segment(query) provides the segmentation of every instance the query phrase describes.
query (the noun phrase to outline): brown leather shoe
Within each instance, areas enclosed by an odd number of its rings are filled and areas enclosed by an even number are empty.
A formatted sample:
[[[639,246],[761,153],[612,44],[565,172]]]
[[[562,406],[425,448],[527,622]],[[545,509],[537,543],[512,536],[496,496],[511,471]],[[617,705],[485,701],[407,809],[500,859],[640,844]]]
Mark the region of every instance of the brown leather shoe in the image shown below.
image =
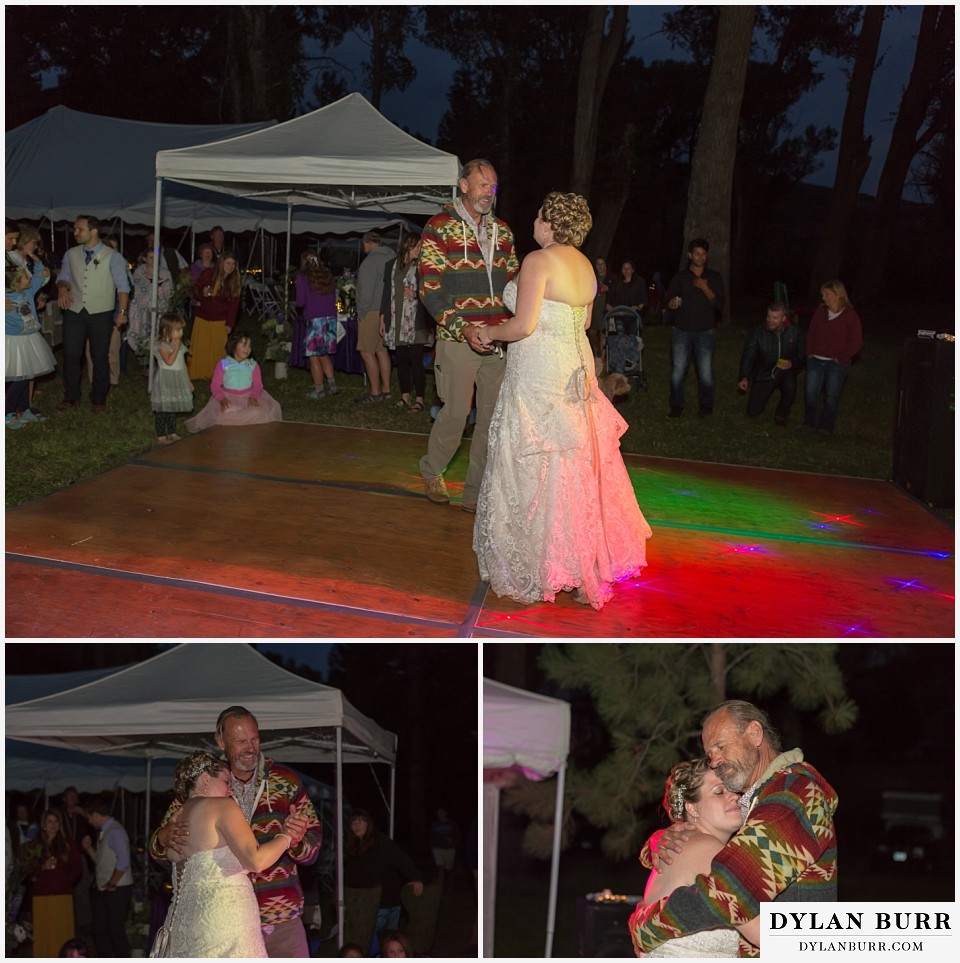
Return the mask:
[[[442,475],[436,476],[424,477],[425,493],[427,498],[434,504],[443,505],[449,504],[449,498]]]
[[[64,399],[56,405],[56,410],[60,411],[64,411],[69,410],[77,406],[77,402],[68,400],[69,399]]]
[[[106,412],[106,405],[104,404],[93,403],[92,408],[93,412],[97,413]]]

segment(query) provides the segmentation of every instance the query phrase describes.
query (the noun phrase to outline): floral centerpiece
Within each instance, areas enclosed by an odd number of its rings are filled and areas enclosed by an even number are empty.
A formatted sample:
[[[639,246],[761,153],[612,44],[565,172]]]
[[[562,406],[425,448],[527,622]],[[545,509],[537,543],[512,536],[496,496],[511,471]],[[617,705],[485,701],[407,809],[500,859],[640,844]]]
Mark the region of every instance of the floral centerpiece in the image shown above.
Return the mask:
[[[279,317],[268,317],[262,326],[261,333],[267,337],[267,343],[264,358],[275,362],[288,363],[291,357],[292,343],[292,325],[288,322]]]
[[[339,314],[355,315],[356,309],[356,279],[354,274],[347,269],[337,279],[336,283],[337,289],[337,309]]]

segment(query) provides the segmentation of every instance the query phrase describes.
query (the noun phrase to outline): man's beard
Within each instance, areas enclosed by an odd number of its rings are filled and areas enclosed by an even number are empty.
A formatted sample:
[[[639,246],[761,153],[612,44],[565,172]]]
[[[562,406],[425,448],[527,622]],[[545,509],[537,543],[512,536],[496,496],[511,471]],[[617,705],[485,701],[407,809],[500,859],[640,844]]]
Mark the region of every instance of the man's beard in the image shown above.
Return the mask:
[[[730,791],[740,793],[746,788],[747,774],[741,767],[725,763],[722,768],[722,772],[718,771],[717,774],[726,789]]]
[[[755,750],[753,759],[749,759],[749,769],[746,762],[738,763],[724,762],[720,768],[722,771],[715,770],[716,775],[720,778],[725,788],[730,791],[740,793],[749,788],[748,781],[750,772],[760,760],[760,752]]]

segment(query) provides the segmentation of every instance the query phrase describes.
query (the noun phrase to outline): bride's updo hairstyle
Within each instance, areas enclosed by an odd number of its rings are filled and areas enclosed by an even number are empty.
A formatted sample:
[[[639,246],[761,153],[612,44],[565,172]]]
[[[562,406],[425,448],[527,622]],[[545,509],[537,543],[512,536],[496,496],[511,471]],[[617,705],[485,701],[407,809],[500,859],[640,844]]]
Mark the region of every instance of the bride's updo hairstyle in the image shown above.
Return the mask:
[[[550,192],[544,200],[542,206],[542,220],[550,224],[553,230],[553,235],[556,242],[579,248],[592,227],[592,219],[586,198],[573,193]]]
[[[193,753],[181,760],[176,767],[174,778],[174,791],[181,800],[185,801],[189,798],[195,787],[198,779],[204,772],[214,774],[227,768],[227,763],[209,752],[200,750]]]
[[[685,804],[689,802],[697,803],[700,799],[701,789],[705,775],[711,768],[707,756],[692,761],[679,763],[673,767],[667,781],[663,801],[663,808],[673,823],[687,820]]]

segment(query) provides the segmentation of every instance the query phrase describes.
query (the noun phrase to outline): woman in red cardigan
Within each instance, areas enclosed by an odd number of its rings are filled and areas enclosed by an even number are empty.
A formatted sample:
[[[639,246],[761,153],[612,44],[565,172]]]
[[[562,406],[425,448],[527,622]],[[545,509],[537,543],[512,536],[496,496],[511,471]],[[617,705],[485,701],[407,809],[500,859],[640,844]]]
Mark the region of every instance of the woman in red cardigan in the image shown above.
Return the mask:
[[[195,296],[198,302],[187,365],[190,378],[210,379],[218,362],[224,358],[227,336],[236,323],[240,305],[241,282],[236,255],[226,250],[221,255],[215,266],[202,272],[194,283]]]
[[[40,834],[27,845],[24,857],[25,870],[32,881],[33,957],[57,957],[63,944],[75,936],[74,921],[73,889],[82,874],[81,853],[76,844],[64,836],[60,814],[54,810],[45,810],[40,821]]]
[[[844,284],[838,280],[829,280],[821,286],[822,304],[814,311],[807,336],[807,353],[804,428],[817,430],[825,434],[832,434],[836,423],[841,393],[854,357],[862,348],[862,330],[861,319],[851,304]],[[822,409],[819,404],[821,393],[823,397]]]

